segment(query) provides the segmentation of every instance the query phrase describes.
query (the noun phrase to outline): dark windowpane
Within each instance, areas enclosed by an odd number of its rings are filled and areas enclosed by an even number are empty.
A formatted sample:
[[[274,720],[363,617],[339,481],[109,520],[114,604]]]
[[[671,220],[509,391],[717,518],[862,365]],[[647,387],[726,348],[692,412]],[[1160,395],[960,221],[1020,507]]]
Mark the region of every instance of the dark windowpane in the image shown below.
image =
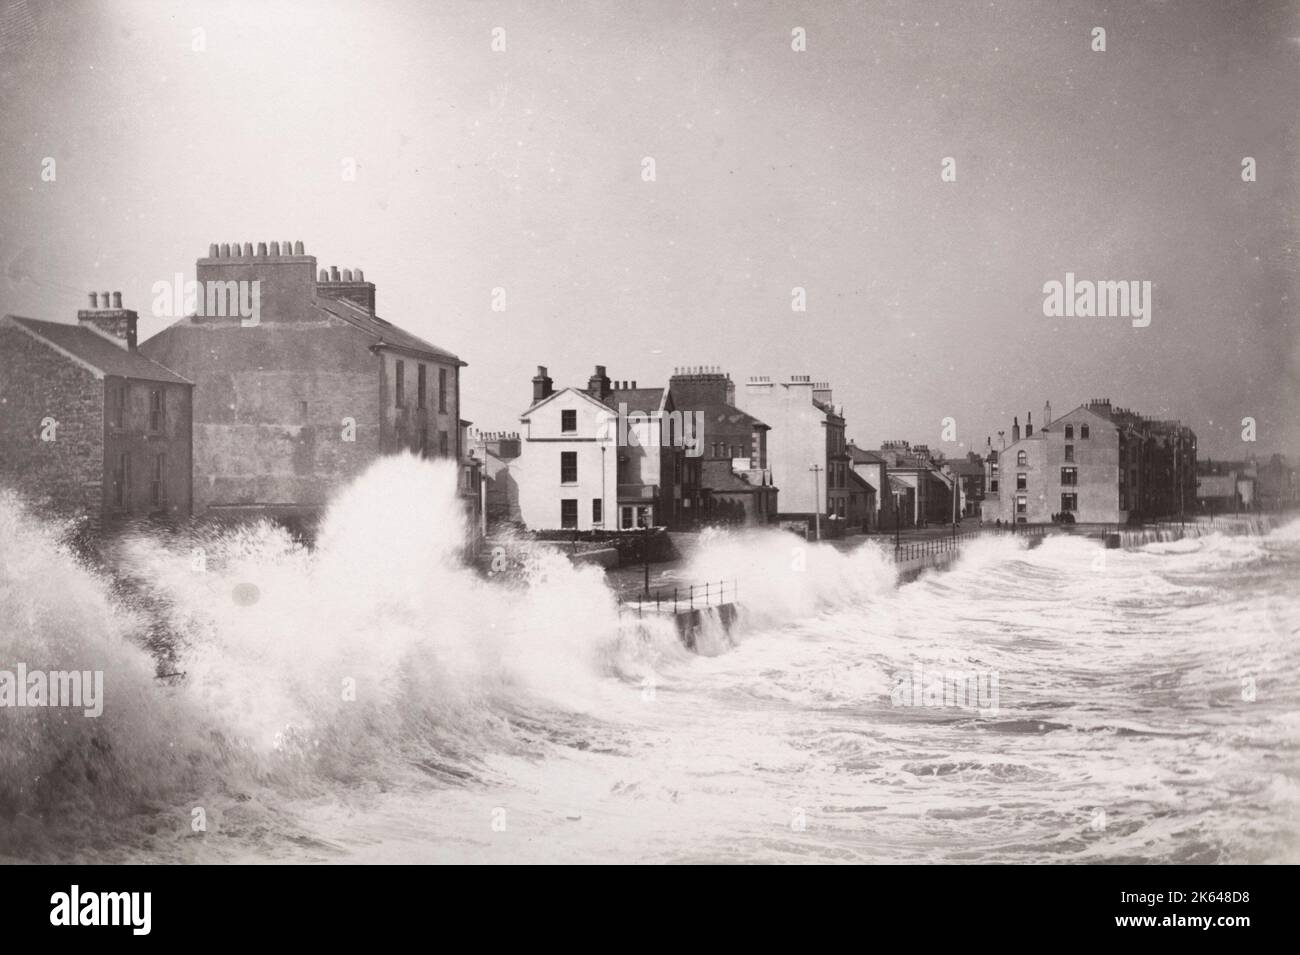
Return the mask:
[[[149,430],[157,433],[163,429],[163,415],[164,411],[163,400],[163,391],[160,389],[153,389],[150,394]]]
[[[561,410],[561,432],[570,433],[577,431],[576,410],[571,409]]]
[[[577,452],[561,452],[561,483],[573,483],[577,481]]]
[[[577,499],[561,499],[561,524],[562,528],[576,528],[578,521],[578,503]]]
[[[418,365],[417,378],[417,408],[422,409],[426,407],[427,369],[423,363]]]

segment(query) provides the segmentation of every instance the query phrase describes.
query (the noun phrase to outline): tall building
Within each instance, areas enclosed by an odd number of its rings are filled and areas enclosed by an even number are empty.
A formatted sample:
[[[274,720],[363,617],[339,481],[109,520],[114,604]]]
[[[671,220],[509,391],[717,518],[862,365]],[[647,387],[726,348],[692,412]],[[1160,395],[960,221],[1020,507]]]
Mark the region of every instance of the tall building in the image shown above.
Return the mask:
[[[140,345],[140,352],[194,382],[194,501],[196,514],[264,514],[279,516],[316,513],[334,492],[380,456],[404,450],[465,464],[460,413],[460,379],[463,360],[377,316],[374,285],[359,270],[317,269],[315,257],[304,253],[302,242],[215,245],[196,263],[199,308]],[[255,321],[211,304],[222,292],[261,303]],[[471,510],[479,494],[468,479],[461,489]]]
[[[1108,399],[1094,399],[1035,431],[1030,413],[1022,436],[1018,417],[1013,421],[1011,443],[998,455],[996,504],[986,510],[985,518],[1034,524],[1064,519],[1084,523],[1123,523],[1133,520],[1149,520],[1194,512],[1196,499],[1196,435],[1178,422],[1149,419],[1126,409],[1114,408]],[[989,501],[995,500],[990,480]]]
[[[850,459],[845,438],[845,420],[842,406],[833,405],[831,387],[826,383],[814,383],[809,375],[794,375],[779,383],[766,376],[750,377],[741,399],[744,410],[768,425],[767,448],[773,482],[780,488],[779,515],[781,519],[815,521],[819,515],[824,533],[842,534],[848,519]]]
[[[90,309],[78,311],[76,324],[45,321],[10,315],[0,318],[0,483],[15,487],[35,504],[61,513],[91,516],[102,523],[129,517],[185,518],[191,514],[191,418],[193,387],[184,377],[148,358],[137,347],[137,312],[122,307],[120,292],[90,293]]]
[[[696,437],[701,451],[698,457],[683,456],[687,480],[683,489],[683,502],[688,522],[697,525],[719,522],[759,525],[775,521],[778,511],[778,491],[768,466],[767,447],[768,425],[735,406],[735,387],[729,375],[714,367],[676,368],[669,384],[674,408],[684,417],[699,423],[701,433]]]

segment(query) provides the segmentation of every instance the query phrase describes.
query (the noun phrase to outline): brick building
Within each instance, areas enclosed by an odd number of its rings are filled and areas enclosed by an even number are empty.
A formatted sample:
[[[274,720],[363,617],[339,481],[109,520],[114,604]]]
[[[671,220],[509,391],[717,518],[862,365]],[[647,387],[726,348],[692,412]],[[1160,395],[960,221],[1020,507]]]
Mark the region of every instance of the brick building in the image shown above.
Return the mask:
[[[702,433],[696,436],[702,451],[697,460],[687,456],[684,463],[686,470],[699,469],[683,487],[683,503],[687,522],[696,525],[719,522],[761,526],[775,520],[778,512],[778,490],[773,481],[767,458],[768,425],[735,406],[735,387],[729,375],[717,367],[676,368],[669,384],[674,406],[683,416],[699,416]]]
[[[196,514],[265,514],[276,517],[316,514],[334,492],[380,456],[405,450],[467,464],[462,436],[467,423],[460,418],[460,373],[466,363],[377,315],[375,287],[359,270],[317,269],[315,256],[305,254],[301,242],[211,245],[208,256],[196,262],[199,295],[211,297],[214,289],[254,286],[261,309],[256,322],[210,309],[179,320],[139,346],[142,353],[194,381],[194,505]],[[477,482],[466,477],[461,488],[468,510],[477,508]]]
[[[78,312],[76,325],[7,315],[0,319],[0,483],[16,488],[35,505],[60,513],[88,515],[104,523],[127,517],[185,518],[191,514],[191,437],[192,383],[141,353],[137,346],[137,312],[121,307],[121,293],[91,293],[90,308]]]

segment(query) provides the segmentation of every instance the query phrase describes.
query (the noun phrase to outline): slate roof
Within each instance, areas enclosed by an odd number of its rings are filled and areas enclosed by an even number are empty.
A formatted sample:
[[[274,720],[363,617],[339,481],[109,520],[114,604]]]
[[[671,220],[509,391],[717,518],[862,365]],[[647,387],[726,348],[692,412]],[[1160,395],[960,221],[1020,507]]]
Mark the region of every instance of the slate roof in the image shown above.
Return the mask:
[[[139,353],[130,351],[96,331],[79,324],[46,321],[13,315],[4,316],[40,339],[69,354],[104,375],[188,385],[193,383]]]
[[[373,316],[365,309],[345,299],[332,299],[321,296],[315,301],[314,306],[330,315],[343,320],[372,336],[375,340],[373,346],[390,346],[423,353],[431,357],[455,363],[462,367],[468,364],[452,353],[432,344],[377,316]]]

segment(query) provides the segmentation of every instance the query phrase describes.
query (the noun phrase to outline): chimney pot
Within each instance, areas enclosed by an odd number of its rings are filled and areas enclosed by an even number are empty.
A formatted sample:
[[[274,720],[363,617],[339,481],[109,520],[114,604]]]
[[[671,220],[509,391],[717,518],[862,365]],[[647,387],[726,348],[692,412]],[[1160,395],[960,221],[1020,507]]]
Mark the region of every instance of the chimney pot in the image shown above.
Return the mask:
[[[358,269],[354,272],[355,276],[355,281],[360,282],[364,282],[364,276],[362,270]]]
[[[224,259],[230,257],[230,248],[228,243],[221,243],[219,250],[219,257]]]
[[[330,266],[330,282],[337,282],[341,281],[341,278],[339,270],[337,266]]]
[[[270,255],[277,258],[280,254],[280,245],[278,241],[272,241],[270,244]]]
[[[257,246],[257,255],[260,257],[266,257],[268,253],[267,242],[259,242]]]
[[[251,242],[245,242],[243,248],[243,256],[247,258],[252,258],[254,254],[253,246]]]
[[[101,294],[101,299],[102,305],[101,307],[106,309],[110,307],[110,293],[107,291],[103,291]]]
[[[218,245],[215,243],[211,243],[209,249],[209,258],[218,258]]]
[[[350,283],[352,282],[352,273],[350,269],[344,269],[342,273],[342,281]]]
[[[323,268],[319,270],[319,276],[318,281],[321,283],[327,283],[329,280],[329,275],[327,270]]]
[[[122,309],[121,292],[119,291],[115,291],[112,296],[113,302],[112,307],[116,309]]]
[[[97,293],[93,292],[89,292],[89,307],[93,310],[98,308],[98,304],[97,300],[98,298]]]
[[[294,255],[304,255],[304,248],[303,244],[301,240],[297,240],[294,244]]]

